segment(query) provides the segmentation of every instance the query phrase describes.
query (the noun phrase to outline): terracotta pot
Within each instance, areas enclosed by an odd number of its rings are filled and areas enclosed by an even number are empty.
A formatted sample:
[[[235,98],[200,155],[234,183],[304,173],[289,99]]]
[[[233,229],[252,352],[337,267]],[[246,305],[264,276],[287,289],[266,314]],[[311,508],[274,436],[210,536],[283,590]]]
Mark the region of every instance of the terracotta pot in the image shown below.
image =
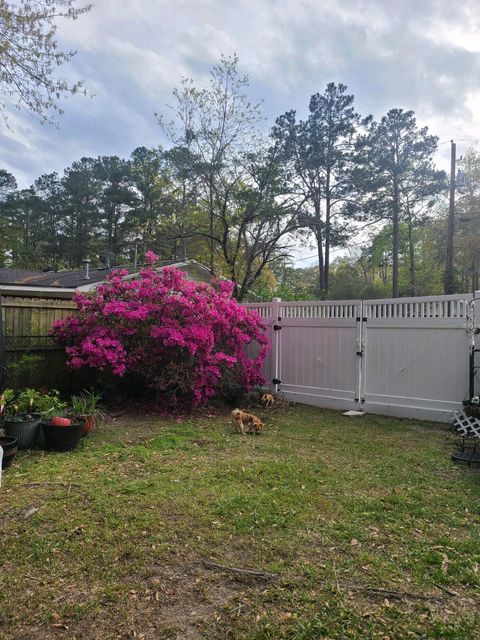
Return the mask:
[[[93,431],[95,427],[95,417],[92,415],[87,415],[85,421],[85,434],[87,434]]]

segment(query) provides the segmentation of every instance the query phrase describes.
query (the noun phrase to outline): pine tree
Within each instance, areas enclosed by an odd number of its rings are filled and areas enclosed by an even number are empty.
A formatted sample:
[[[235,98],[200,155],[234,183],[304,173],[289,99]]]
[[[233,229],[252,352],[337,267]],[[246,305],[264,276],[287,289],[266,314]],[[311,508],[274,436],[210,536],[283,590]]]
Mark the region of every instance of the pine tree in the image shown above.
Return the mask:
[[[285,159],[289,162],[291,184],[303,206],[302,224],[313,233],[317,246],[319,269],[319,286],[322,293],[328,291],[329,283],[330,254],[332,246],[342,243],[348,226],[348,219],[355,211],[355,199],[351,174],[355,139],[362,122],[353,106],[354,96],[346,93],[346,85],[330,83],[323,94],[317,93],[311,96],[309,107],[310,114],[306,120],[297,122],[295,111],[290,111],[277,119],[272,135],[282,147]]]
[[[445,173],[434,170],[433,155],[437,148],[438,138],[428,133],[428,127],[418,128],[413,111],[405,111],[401,109],[392,109],[378,122],[372,122],[367,133],[361,136],[357,144],[357,166],[355,174],[357,185],[364,195],[364,207],[373,220],[385,220],[391,222],[392,228],[392,297],[399,297],[399,270],[400,224],[411,212],[411,204],[437,193],[445,188]]]

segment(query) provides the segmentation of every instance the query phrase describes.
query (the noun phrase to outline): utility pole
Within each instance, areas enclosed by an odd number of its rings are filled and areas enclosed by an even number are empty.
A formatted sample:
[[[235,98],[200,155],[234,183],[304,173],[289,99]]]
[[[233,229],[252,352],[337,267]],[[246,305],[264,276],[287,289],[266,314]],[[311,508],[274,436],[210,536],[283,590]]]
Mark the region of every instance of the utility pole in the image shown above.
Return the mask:
[[[138,240],[135,240],[134,247],[134,260],[133,271],[135,272],[137,271],[138,259]]]
[[[450,191],[449,208],[447,234],[446,253],[445,278],[444,283],[444,293],[449,294],[453,293],[454,284],[453,279],[453,271],[454,253],[453,249],[454,233],[455,194],[456,170],[456,144],[452,139],[451,144],[451,161],[450,184]]]

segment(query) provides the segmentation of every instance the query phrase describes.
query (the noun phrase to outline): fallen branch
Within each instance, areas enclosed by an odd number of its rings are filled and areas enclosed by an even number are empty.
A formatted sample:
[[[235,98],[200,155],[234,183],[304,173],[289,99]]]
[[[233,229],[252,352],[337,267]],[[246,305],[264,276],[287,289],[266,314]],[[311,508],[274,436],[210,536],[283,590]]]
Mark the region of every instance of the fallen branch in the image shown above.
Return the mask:
[[[435,583],[433,583],[435,587],[436,587],[447,594],[453,597],[458,597],[461,595],[460,594],[445,587],[439,584]]]
[[[78,483],[62,482],[50,482],[47,481],[43,482],[32,482],[24,483],[19,486],[58,486],[71,488],[72,487],[81,487],[82,485]]]
[[[355,585],[343,585],[346,590],[362,592],[370,595],[398,600],[411,599],[415,599],[429,601],[435,601],[442,600],[443,596],[418,594],[409,592],[393,591],[389,590],[372,588]]]
[[[354,591],[377,597],[385,598],[395,600],[413,600],[432,601],[432,602],[445,600],[445,597],[441,595],[430,595],[376,588],[339,582],[335,565],[334,568],[336,589],[339,594],[341,590],[348,591]],[[279,578],[280,574],[261,571],[259,570],[245,569],[227,566],[204,560],[202,560],[202,564],[206,569],[229,572],[238,575],[244,575],[253,577],[259,579],[271,580]],[[434,582],[434,586],[446,594],[451,597],[460,597],[460,594]],[[324,580],[320,584],[327,584]]]
[[[108,416],[110,418],[115,419],[124,415],[127,413],[127,410],[123,410],[113,413],[109,413]]]
[[[333,561],[333,568],[335,579],[337,593],[340,593],[340,587],[338,579],[338,577],[336,569],[335,561]]]
[[[246,569],[238,568],[234,567],[230,567],[207,561],[203,560],[202,563],[205,568],[211,570],[223,571],[231,573],[238,575],[244,575],[256,578],[258,579],[273,580],[279,577],[279,574],[266,572],[258,570]]]

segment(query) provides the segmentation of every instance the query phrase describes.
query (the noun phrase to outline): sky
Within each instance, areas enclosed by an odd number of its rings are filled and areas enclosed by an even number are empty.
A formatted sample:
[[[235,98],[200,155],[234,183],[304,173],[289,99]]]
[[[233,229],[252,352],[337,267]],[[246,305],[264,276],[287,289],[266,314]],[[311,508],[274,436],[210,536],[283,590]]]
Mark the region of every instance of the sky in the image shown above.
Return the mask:
[[[93,97],[73,96],[60,104],[66,113],[58,118],[58,127],[43,125],[34,116],[18,111],[10,113],[11,131],[1,125],[0,140],[2,166],[14,174],[22,188],[29,185],[39,174],[62,170],[82,156],[115,155],[126,157],[138,146],[166,144],[154,113],[167,113],[173,90],[183,76],[191,76],[199,86],[207,82],[209,71],[223,55],[238,54],[241,72],[249,74],[252,100],[262,100],[268,127],[281,114],[293,107],[302,118],[306,113],[310,95],[323,90],[328,82],[344,83],[354,95],[357,111],[379,118],[393,107],[415,110],[419,122],[440,138],[438,162],[442,168],[448,168],[450,138],[457,140],[459,156],[467,147],[480,148],[480,0],[348,0],[96,0],[92,10],[77,20],[63,20],[57,25],[61,49],[78,51],[75,57],[61,69],[61,76],[72,81],[81,79]]]

